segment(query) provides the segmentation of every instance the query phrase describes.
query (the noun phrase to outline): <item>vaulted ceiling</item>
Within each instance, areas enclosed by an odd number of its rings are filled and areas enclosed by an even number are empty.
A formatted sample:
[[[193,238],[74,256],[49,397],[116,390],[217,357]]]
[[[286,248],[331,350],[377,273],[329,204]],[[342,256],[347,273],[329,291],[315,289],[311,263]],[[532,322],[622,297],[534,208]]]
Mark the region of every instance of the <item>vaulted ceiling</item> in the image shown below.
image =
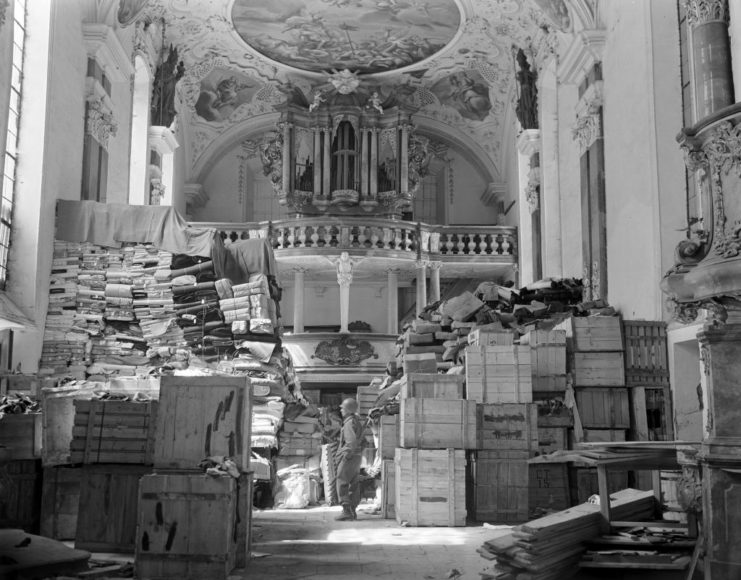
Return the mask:
[[[573,6],[589,7],[588,0],[150,0],[146,7],[146,19],[164,21],[160,43],[175,46],[186,71],[180,83],[181,119],[185,124],[191,168],[213,153],[213,144],[228,135],[235,144],[239,137],[236,127],[251,123],[260,126],[260,118],[274,116],[276,106],[289,100],[309,106],[318,92],[324,97],[349,90],[368,103],[375,92],[381,106],[402,103],[418,112],[415,117],[463,142],[472,141],[488,159],[491,177],[496,178],[501,169],[504,129],[513,123],[513,106],[517,99],[515,51],[522,48],[535,69],[554,50],[558,34],[572,31],[576,17]]]

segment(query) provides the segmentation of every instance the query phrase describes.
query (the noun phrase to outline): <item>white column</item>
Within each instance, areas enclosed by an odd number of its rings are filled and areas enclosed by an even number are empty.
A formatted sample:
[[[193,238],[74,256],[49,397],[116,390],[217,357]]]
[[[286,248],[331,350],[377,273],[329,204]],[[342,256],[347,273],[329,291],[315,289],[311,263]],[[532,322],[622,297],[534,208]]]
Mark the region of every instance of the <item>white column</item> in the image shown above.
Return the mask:
[[[427,304],[426,279],[426,262],[423,260],[418,260],[415,265],[416,267],[417,283],[416,296],[417,300],[416,305],[416,314],[420,315]]]
[[[324,131],[324,148],[323,181],[322,195],[329,197],[331,184],[330,181],[330,176],[331,144],[331,128],[327,127]]]
[[[430,302],[434,303],[440,300],[441,296],[440,289],[440,271],[443,263],[439,261],[432,261],[428,263],[431,271],[430,276]]]
[[[175,157],[174,153],[179,145],[173,133],[169,128],[157,126],[154,126],[149,128],[149,140],[150,148],[155,150],[160,154],[162,162],[162,169],[161,181],[164,188],[164,192],[159,205],[166,206],[171,206],[173,202],[174,174],[175,170]]]
[[[400,148],[400,158],[401,162],[400,173],[400,183],[399,190],[402,195],[408,194],[408,151],[409,129],[407,124],[403,124],[401,133],[402,133]]]
[[[304,300],[305,278],[305,268],[294,268],[294,292],[293,325],[293,333],[295,334],[304,332]]]
[[[347,252],[342,252],[337,263],[337,277],[340,290],[340,317],[341,325],[340,332],[345,333],[349,332],[348,328],[349,320],[349,290],[353,278],[352,267],[352,263]]]
[[[142,57],[137,55],[135,59],[136,65],[135,69],[131,135],[129,179],[129,191],[128,202],[132,205],[147,205],[149,201],[149,184],[147,179],[148,165],[148,150],[147,146],[151,91],[151,74],[148,66]]]
[[[378,184],[377,180],[378,174],[378,130],[375,128],[371,129],[370,170],[370,195],[375,198],[378,193]]]
[[[360,135],[361,137],[361,174],[360,193],[361,197],[366,197],[368,193],[368,160],[369,156],[368,136],[368,129],[361,129]]]
[[[313,194],[317,195],[321,193],[322,174],[321,167],[322,158],[321,145],[321,130],[318,128],[314,128],[314,171]]]
[[[534,281],[533,260],[534,253],[531,210],[526,195],[529,178],[531,156],[540,149],[540,131],[536,129],[522,130],[517,140],[518,156],[519,225],[518,230],[519,244],[518,261],[520,272],[519,285],[524,286]]]
[[[390,268],[387,271],[387,289],[388,293],[387,314],[387,334],[398,334],[398,269]]]
[[[733,1],[728,1],[729,19],[729,23],[728,30],[730,38],[731,48],[731,54],[734,56],[741,54],[741,4]],[[741,58],[732,58],[731,64],[732,66],[732,75],[736,102],[741,102]]]
[[[283,146],[282,169],[282,190],[285,195],[289,195],[291,187],[291,175],[290,171],[291,163],[291,125],[288,123],[283,123]]]

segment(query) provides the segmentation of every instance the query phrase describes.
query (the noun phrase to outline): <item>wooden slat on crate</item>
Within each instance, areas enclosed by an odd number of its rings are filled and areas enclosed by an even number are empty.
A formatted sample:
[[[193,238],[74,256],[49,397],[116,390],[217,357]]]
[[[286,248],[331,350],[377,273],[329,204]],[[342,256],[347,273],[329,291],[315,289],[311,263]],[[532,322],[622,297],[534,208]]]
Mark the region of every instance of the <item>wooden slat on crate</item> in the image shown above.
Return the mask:
[[[0,446],[5,448],[6,457],[11,460],[31,460],[41,457],[42,435],[42,413],[30,413],[28,414],[5,414],[0,420]]]
[[[254,492],[254,482],[255,478],[253,472],[248,472],[240,475],[240,477],[237,481],[236,530],[235,537],[236,543],[235,564],[235,568],[245,568],[251,558],[252,544],[252,527],[253,517],[252,513]]]
[[[40,534],[47,537],[59,540],[74,540],[76,533],[82,471],[80,467],[44,467],[43,474]]]
[[[446,449],[430,450],[397,448],[394,461],[396,490],[395,499],[396,519],[398,523],[406,522],[413,526],[465,526],[466,518],[465,493],[465,452],[460,449]]]
[[[609,351],[618,351],[623,350],[621,319],[617,316],[590,316],[586,317],[573,317],[569,319],[571,327],[573,344],[573,350],[584,352]]]
[[[435,373],[437,370],[437,358],[435,353],[419,353],[417,354],[406,352],[403,358],[403,369],[405,374],[416,373]]]
[[[376,386],[358,386],[357,388],[356,399],[358,403],[358,414],[363,416],[367,415],[374,405],[380,392]]]
[[[560,450],[564,450],[568,448],[568,438],[567,431],[569,430],[565,427],[542,427],[538,426],[538,450],[540,454],[545,454]]]
[[[42,487],[42,480],[41,461],[36,459],[17,459],[3,462],[0,474],[0,528],[17,528],[35,534],[39,532],[40,506]]]
[[[396,447],[400,447],[399,438],[399,414],[395,415],[382,415],[379,419],[379,446],[380,454],[382,459],[393,459]]]
[[[465,381],[465,377],[461,375],[452,375],[432,373],[413,373],[403,376],[400,382],[401,386],[400,393],[401,398],[426,398],[449,399],[464,399],[463,394]]]
[[[489,346],[487,347],[467,347],[465,351],[466,355],[466,392],[467,399],[482,403],[532,403],[532,378],[529,346]]]
[[[154,462],[155,467],[168,469],[194,469],[205,457],[215,455],[227,456],[233,459],[241,471],[249,470],[251,426],[251,389],[249,378],[224,376],[190,377],[164,375],[161,379],[160,402],[155,431]]]
[[[541,330],[534,330],[520,337],[520,345],[529,345],[531,349],[531,365],[533,380],[532,391],[543,392],[564,392],[566,385],[566,332],[562,330],[545,331]]]
[[[494,331],[480,328],[476,328],[468,334],[468,344],[471,346],[512,346],[514,343],[514,332],[505,330]]]
[[[537,406],[531,403],[521,404],[477,404],[477,443],[476,448],[480,450],[512,450],[525,451],[532,454],[538,449]]]
[[[669,384],[669,376],[666,329],[666,323],[659,321],[623,321],[623,327],[625,343],[625,353],[626,385],[631,386],[661,386]]]
[[[395,476],[395,471],[394,460],[384,459],[381,472],[382,484],[381,504],[382,506],[381,514],[384,519],[396,519],[395,502],[396,493]]]
[[[547,463],[531,463],[529,467],[529,503],[531,516],[539,510],[565,510],[571,505],[569,484],[568,463],[549,462]]]
[[[81,467],[82,472],[80,488],[80,495],[75,544],[76,548],[96,552],[132,552],[134,548],[138,509],[138,491],[139,479],[152,471],[151,467],[130,464],[124,465],[89,464]]]
[[[216,478],[200,474],[154,474],[142,477],[139,489],[140,506],[136,544],[137,575],[141,578],[180,578],[184,580],[212,578],[216,580],[225,580],[236,566],[236,543],[235,539],[237,490],[235,480],[229,476]]]
[[[586,387],[590,386],[599,387],[625,387],[625,374],[623,352],[574,352],[572,356],[571,370],[575,386]]]
[[[472,449],[476,447],[476,403],[472,401],[460,400],[416,399],[402,399],[400,406],[400,446],[407,448],[439,449],[443,448]]]
[[[478,522],[516,523],[528,520],[528,497],[529,489],[528,460],[530,453],[526,451],[487,451],[479,450],[474,453],[474,516]]]
[[[626,429],[630,428],[630,419],[628,393],[628,389],[624,388],[575,388],[575,396],[579,415],[584,428],[601,428]]]
[[[153,461],[154,433],[158,405],[157,401],[138,402],[132,401],[122,401],[74,400],[74,406],[76,411],[70,447],[70,462],[75,463],[129,463],[151,465]]]

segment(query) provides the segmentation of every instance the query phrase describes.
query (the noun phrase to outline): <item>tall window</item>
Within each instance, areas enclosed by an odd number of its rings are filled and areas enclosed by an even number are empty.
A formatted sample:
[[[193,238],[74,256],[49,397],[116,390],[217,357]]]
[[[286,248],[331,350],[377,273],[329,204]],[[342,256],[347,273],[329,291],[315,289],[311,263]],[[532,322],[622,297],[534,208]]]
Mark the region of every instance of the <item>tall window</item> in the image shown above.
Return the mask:
[[[684,3],[678,2],[679,22],[680,71],[681,75],[683,120],[684,127],[692,127],[695,118],[691,67],[690,60],[690,42],[689,38],[690,30]],[[686,204],[687,226],[691,227],[698,222],[702,216],[698,185],[695,176],[690,170],[686,168],[685,175],[687,195]]]
[[[12,53],[10,88],[3,168],[2,197],[0,212],[0,288],[4,289],[7,281],[7,268],[14,198],[16,175],[18,133],[20,114],[20,106],[23,80],[22,75],[26,29],[26,0],[15,0],[13,8]]]
[[[356,137],[352,126],[348,121],[343,121],[339,124],[334,141],[332,151],[333,154],[331,170],[333,185],[332,190],[359,190],[359,184],[356,175],[357,152],[356,151]]]
[[[83,168],[81,196],[83,200],[90,200],[102,202],[106,202],[106,196],[108,161],[107,143],[100,141],[107,139],[107,134],[102,138],[100,129],[108,122],[105,114],[109,113],[104,103],[104,97],[95,99],[88,99],[85,110],[86,128],[83,146]],[[93,59],[88,59],[87,75],[98,89],[98,94],[102,90],[106,97],[111,98],[111,82],[97,61]]]

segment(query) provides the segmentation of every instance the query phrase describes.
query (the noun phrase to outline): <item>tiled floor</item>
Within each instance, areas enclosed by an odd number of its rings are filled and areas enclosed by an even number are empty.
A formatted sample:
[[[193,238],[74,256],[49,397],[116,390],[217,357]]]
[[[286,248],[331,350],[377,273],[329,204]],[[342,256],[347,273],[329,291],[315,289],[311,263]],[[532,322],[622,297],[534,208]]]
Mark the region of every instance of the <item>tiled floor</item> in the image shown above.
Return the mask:
[[[432,580],[455,578],[462,580],[477,580],[487,563],[476,551],[484,541],[504,532],[477,524],[458,528],[428,527],[402,527],[393,520],[382,519],[377,515],[363,514],[361,505],[358,520],[349,522],[338,522],[333,519],[340,511],[339,507],[317,507],[300,510],[253,510],[253,558],[246,570],[236,571],[229,580],[288,580],[309,579],[314,580],[335,579],[359,580],[384,578],[402,580],[409,579]]]

